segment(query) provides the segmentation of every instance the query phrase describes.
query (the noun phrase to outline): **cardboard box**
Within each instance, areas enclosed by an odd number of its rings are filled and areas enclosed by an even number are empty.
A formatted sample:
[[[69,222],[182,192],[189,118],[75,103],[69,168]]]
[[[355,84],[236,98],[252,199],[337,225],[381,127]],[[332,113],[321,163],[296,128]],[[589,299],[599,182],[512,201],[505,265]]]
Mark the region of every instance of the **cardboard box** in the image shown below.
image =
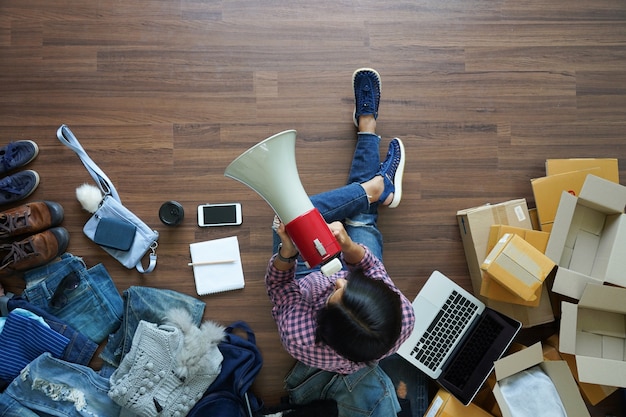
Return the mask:
[[[619,389],[618,388],[605,385],[582,382],[579,379],[575,356],[571,354],[563,353],[558,351],[559,345],[559,338],[557,333],[544,340],[543,348],[544,358],[551,360],[564,360],[567,364],[573,376],[577,383],[584,401],[592,405],[596,405]]]
[[[471,402],[468,406],[465,406],[453,396],[443,389],[439,389],[439,390],[434,397],[424,417],[492,417],[494,416]]]
[[[544,253],[546,248],[549,237],[549,233],[536,230],[531,230],[518,227],[503,225],[491,225],[487,248],[487,253],[491,252],[496,244],[505,233],[513,233],[518,235],[542,253]],[[537,298],[533,301],[528,301],[511,292],[489,276],[489,274],[483,273],[480,294],[490,299],[516,304],[528,306],[538,306],[543,292],[543,288],[539,288],[535,294]]]
[[[594,174],[613,182],[619,183],[619,175],[618,160],[614,158],[574,158],[570,159],[548,159],[545,164],[547,176],[569,172],[595,168],[599,168],[601,170]]]
[[[626,249],[626,215],[624,209],[626,202],[626,187],[589,174],[578,198],[567,193],[562,194],[554,224],[545,254],[559,265],[552,291],[578,300],[587,283],[610,283],[626,287],[626,258],[623,254]]]
[[[549,258],[517,234],[507,232],[498,242],[481,265],[481,269],[511,292],[518,295],[526,301],[538,300],[537,292],[541,290],[544,281],[556,266],[555,262]]]
[[[480,295],[480,290],[482,283],[482,273],[480,265],[486,256],[490,227],[495,224],[509,225],[522,228],[531,229],[531,223],[525,199],[517,199],[501,203],[484,205],[458,211],[457,218],[474,294],[488,306],[497,311],[521,322],[525,328],[548,323],[554,321],[554,315],[549,297],[545,288],[540,303],[537,307],[530,307],[492,300]]]
[[[578,304],[563,302],[559,342],[559,350],[564,353],[575,355],[579,379],[583,382],[618,387],[626,387],[626,288],[622,288],[604,285],[588,284],[583,292]]]
[[[558,208],[560,195],[564,191],[576,196],[579,195],[587,175],[600,173],[600,169],[596,167],[584,170],[568,172],[539,178],[531,179],[531,183],[540,226],[540,230],[550,232],[553,226],[554,219]]]
[[[539,343],[496,361],[494,365],[497,382],[493,389],[495,397],[499,405],[504,417],[511,417],[514,415],[510,409],[502,393],[500,385],[502,380],[517,373],[537,365],[549,376],[552,381],[564,407],[568,417],[589,417],[590,415],[577,387],[576,383],[567,365],[564,361],[544,361],[541,344]]]

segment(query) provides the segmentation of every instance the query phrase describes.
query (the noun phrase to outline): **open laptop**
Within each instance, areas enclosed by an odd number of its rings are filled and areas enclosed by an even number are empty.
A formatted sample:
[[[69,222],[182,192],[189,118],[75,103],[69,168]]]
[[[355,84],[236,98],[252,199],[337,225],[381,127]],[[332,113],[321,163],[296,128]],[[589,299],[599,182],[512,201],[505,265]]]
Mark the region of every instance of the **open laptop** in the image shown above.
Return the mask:
[[[469,404],[480,389],[494,367],[494,362],[504,354],[521,328],[521,323],[485,306],[480,300],[438,271],[434,271],[413,302],[416,320],[414,329],[411,335],[400,347],[398,354],[437,382],[465,405]]]

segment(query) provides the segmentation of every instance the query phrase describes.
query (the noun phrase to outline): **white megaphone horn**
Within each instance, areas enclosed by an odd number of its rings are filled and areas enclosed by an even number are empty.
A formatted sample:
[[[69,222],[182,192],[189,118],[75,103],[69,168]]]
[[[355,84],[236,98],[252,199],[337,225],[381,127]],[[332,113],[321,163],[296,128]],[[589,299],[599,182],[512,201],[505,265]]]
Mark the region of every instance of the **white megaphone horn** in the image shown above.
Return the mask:
[[[296,130],[286,130],[264,140],[246,151],[234,160],[226,169],[224,175],[241,182],[259,194],[271,207],[284,225],[287,233],[309,267],[321,265],[321,271],[328,276],[340,270],[342,266],[338,258],[341,248],[318,209],[313,206],[300,181],[296,165],[295,150]]]

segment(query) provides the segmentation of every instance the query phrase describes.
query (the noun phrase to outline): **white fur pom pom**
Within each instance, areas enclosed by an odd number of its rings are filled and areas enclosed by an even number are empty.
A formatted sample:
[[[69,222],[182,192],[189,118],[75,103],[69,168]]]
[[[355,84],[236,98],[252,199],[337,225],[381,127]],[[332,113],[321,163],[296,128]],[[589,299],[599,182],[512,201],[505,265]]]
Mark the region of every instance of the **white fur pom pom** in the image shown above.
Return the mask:
[[[103,197],[101,190],[96,186],[85,183],[80,186],[76,188],[76,197],[79,202],[84,209],[89,212],[92,213],[96,212]]]

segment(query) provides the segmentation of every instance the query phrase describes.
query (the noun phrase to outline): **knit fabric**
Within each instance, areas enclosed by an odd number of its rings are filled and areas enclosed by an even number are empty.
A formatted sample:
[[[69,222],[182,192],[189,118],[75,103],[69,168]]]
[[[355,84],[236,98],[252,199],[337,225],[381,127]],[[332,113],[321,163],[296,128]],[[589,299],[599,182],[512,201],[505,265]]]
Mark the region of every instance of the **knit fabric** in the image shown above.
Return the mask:
[[[0,335],[0,356],[3,360],[0,364],[0,381],[11,382],[25,366],[44,352],[50,352],[55,358],[60,358],[69,342],[68,338],[51,329],[40,317],[21,309],[16,309],[9,314]]]
[[[159,325],[141,320],[135,333],[130,351],[124,357],[118,369],[111,375],[109,396],[123,408],[122,416],[127,411],[141,417],[184,417],[199,400],[220,372],[223,358],[217,346],[223,335],[223,328],[215,325],[207,332],[207,321],[202,325],[202,329],[195,326],[179,326],[167,324]]]

